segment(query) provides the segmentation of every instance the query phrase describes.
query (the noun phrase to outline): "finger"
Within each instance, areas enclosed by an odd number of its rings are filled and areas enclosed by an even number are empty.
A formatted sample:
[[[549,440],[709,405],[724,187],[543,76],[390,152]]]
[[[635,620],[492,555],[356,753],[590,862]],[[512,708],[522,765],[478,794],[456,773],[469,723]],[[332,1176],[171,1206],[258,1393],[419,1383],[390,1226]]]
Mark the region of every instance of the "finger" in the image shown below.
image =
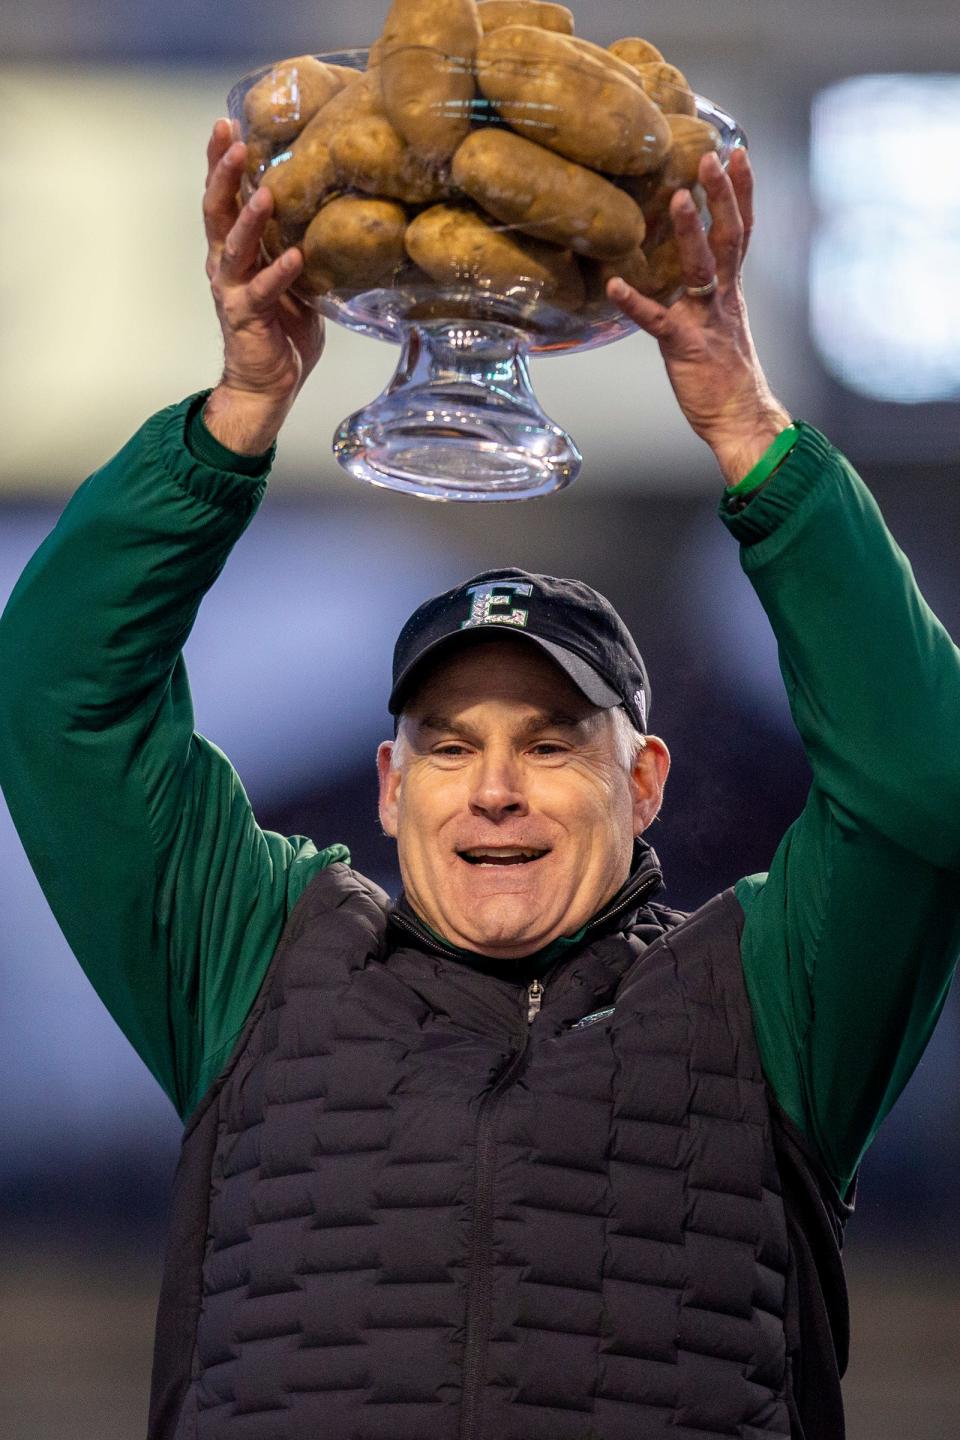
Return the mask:
[[[246,161],[246,146],[232,141],[212,170],[205,190],[203,202],[203,214],[208,243],[211,249],[222,246],[237,219],[237,191]]]
[[[215,122],[210,139],[207,146],[207,170],[205,184],[209,185],[213,170],[231,143],[232,133],[230,121],[224,118],[220,118]]]
[[[271,310],[300,275],[304,262],[302,253],[295,247],[286,251],[271,264],[259,272],[246,288],[248,305],[251,315],[258,316]]]
[[[671,198],[670,213],[678,246],[684,285],[688,287],[701,287],[710,283],[716,275],[716,262],[697,209],[689,190],[680,188]]]
[[[754,177],[746,148],[738,147],[731,154],[728,173],[735,194],[743,228],[743,240],[741,248],[741,264],[746,254],[754,226]]]
[[[261,245],[266,224],[272,212],[272,192],[266,187],[261,187],[256,190],[241,210],[224,241],[219,262],[220,279],[227,284],[245,283],[257,269]]]
[[[667,309],[648,297],[642,295],[621,277],[613,277],[607,282],[606,291],[607,297],[615,304],[636,324],[648,333],[659,339],[663,337],[669,328],[669,313]]]
[[[699,168],[699,179],[706,192],[711,219],[709,234],[709,246],[715,258],[717,275],[720,285],[728,285],[738,276],[742,256],[743,240],[743,224],[732,181],[724,169],[717,153],[712,151],[702,157]]]

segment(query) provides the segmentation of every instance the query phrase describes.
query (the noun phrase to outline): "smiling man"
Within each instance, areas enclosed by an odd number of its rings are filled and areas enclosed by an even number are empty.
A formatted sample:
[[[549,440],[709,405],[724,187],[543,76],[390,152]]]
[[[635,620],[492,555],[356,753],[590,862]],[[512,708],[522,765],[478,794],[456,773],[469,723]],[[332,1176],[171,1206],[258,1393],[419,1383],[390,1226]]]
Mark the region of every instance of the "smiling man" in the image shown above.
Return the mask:
[[[504,959],[517,959],[583,928],[622,887],[630,872],[634,841],[657,815],[670,758],[662,741],[642,735],[649,698],[648,680],[634,642],[611,606],[587,585],[510,569],[488,572],[421,607],[407,624],[398,641],[390,709],[400,716],[397,742],[379,747],[380,815],[385,832],[397,838],[405,894],[411,907],[433,930],[459,946]]]
[[[763,875],[744,877],[690,916],[662,904],[660,863],[644,836],[660,807],[670,757],[650,728],[650,685],[637,647],[610,603],[582,582],[503,568],[424,602],[398,636],[390,701],[397,734],[378,751],[381,825],[396,838],[404,892],[394,901],[352,869],[346,849],[261,830],[227,757],[195,731],[182,651],[202,601],[263,497],[277,433],[323,348],[321,321],[289,297],[302,255],[261,262],[267,191],[236,208],[246,152],[222,121],[211,136],[205,209],[211,282],[226,348],[221,383],[160,413],[80,489],[22,576],[0,623],[0,779],[31,862],[79,962],[186,1122],[157,1328],[149,1440],[761,1440],[840,1440],[847,1323],[840,1245],[861,1156],[917,1063],[941,1010],[960,946],[960,656],[921,598],[862,481],[819,431],[790,417],[770,393],[751,342],[739,276],[752,218],[750,165],[739,150],[725,175],[712,155],[699,168],[713,218],[708,237],[686,191],[670,205],[688,293],[669,309],[613,281],[607,293],[659,344],[678,402],[726,481],[719,509],[776,635],[791,708],[814,774],[808,800]]]

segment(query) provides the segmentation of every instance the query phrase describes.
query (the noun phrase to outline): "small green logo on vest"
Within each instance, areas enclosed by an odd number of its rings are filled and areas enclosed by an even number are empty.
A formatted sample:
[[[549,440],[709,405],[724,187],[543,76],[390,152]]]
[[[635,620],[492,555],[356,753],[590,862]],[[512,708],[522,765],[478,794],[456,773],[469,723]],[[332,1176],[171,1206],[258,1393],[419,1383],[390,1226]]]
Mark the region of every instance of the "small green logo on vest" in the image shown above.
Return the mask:
[[[513,605],[515,596],[530,596],[533,592],[532,584],[524,582],[498,581],[471,587],[466,593],[472,597],[469,617],[461,623],[461,628],[469,628],[491,624],[525,627],[528,623],[529,609]]]

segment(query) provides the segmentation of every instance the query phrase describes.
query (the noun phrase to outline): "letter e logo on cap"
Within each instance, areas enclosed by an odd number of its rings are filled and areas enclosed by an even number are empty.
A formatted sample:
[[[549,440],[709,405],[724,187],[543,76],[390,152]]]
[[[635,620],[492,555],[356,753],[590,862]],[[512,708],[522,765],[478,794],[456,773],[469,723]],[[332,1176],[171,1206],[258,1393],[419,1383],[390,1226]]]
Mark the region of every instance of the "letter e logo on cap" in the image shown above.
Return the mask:
[[[473,598],[469,618],[461,623],[461,630],[491,623],[523,627],[527,625],[529,613],[527,609],[511,605],[515,595],[528,596],[534,592],[530,583],[503,581],[474,586],[466,592]]]

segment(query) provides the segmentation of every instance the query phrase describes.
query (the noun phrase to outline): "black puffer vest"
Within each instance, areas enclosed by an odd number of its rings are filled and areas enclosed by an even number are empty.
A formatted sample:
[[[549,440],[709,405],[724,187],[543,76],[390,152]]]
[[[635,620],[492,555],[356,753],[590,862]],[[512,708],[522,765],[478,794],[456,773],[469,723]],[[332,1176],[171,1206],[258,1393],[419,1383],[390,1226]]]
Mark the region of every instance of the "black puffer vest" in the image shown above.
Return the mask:
[[[844,1362],[845,1306],[838,1252],[841,1210],[827,1202],[799,1138],[768,1103],[738,956],[742,911],[730,892],[688,917],[640,902],[660,881],[651,863],[627,919],[594,926],[581,949],[554,967],[532,1024],[527,986],[461,960],[394,913],[382,892],[341,864],[318,874],[294,910],[233,1058],[189,1123],[175,1189],[172,1233],[158,1322],[149,1440],[626,1440],[788,1437],[841,1437],[837,1374]],[[806,1207],[801,1223],[781,1193],[783,1169]]]

